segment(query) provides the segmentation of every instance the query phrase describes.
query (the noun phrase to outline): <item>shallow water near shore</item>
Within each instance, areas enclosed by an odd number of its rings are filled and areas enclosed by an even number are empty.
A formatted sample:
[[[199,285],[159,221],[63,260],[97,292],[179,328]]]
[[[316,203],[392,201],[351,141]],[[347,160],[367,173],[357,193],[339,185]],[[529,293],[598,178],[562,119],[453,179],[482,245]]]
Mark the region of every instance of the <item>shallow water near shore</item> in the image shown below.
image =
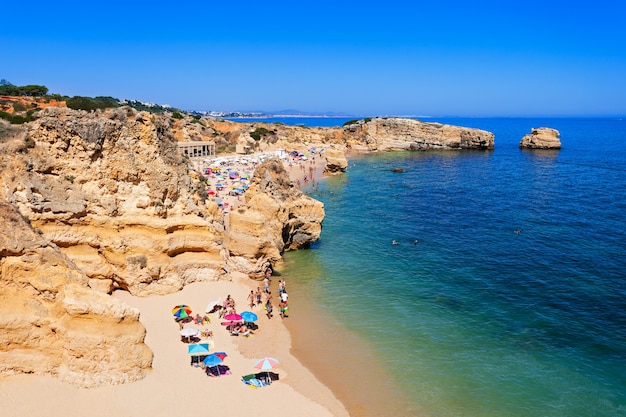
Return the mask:
[[[626,416],[626,215],[626,122],[619,120],[583,119],[441,119],[442,122],[485,129],[496,133],[495,151],[401,152],[362,156],[351,159],[347,173],[324,180],[306,192],[325,203],[326,215],[321,239],[308,250],[287,253],[281,273],[286,276],[295,324],[300,297],[315,304],[311,314],[336,327],[320,343],[364,356],[373,369],[371,383],[354,389],[374,391],[381,384],[402,404],[393,415],[470,416]],[[550,126],[561,131],[561,151],[521,151],[518,142],[532,127]],[[364,362],[348,361],[348,366],[361,368]],[[300,344],[297,337],[293,339],[296,356]],[[342,328],[349,328],[351,337],[345,337]],[[392,173],[395,167],[403,168],[405,173]],[[389,397],[377,401],[384,404]]]

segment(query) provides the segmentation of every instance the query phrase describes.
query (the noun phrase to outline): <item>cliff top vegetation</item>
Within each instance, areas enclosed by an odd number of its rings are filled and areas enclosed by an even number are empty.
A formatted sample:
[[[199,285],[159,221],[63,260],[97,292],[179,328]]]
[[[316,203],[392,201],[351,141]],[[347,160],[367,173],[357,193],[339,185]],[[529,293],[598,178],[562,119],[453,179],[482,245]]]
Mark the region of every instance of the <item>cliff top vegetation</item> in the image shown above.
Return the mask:
[[[70,97],[58,94],[49,94],[49,89],[42,85],[33,85],[17,86],[4,79],[0,79],[0,118],[6,120],[12,124],[22,124],[32,120],[36,112],[42,108],[53,106],[67,107],[77,110],[93,111],[97,109],[101,110],[123,106],[129,106],[137,110],[155,113],[171,112],[180,116],[181,111],[168,106],[162,106],[152,103],[147,103],[136,100],[120,100],[114,97],[104,96],[91,97],[77,96]]]

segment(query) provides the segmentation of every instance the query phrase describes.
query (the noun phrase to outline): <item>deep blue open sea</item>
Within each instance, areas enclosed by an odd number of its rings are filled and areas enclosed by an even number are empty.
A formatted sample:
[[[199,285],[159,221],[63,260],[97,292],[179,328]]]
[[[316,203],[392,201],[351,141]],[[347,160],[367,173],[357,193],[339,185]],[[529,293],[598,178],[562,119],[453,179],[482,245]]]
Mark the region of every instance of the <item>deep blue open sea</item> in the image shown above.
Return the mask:
[[[297,286],[337,320],[366,340],[420,413],[433,416],[494,417],[562,416],[573,417],[626,416],[626,119],[449,119],[435,121],[489,130],[495,134],[494,151],[397,152],[353,157],[345,174],[326,179],[307,192],[324,203],[326,212],[321,239],[308,250],[287,253],[285,275],[297,277]],[[530,151],[518,149],[520,138],[534,127],[553,127],[561,132],[561,151]],[[283,121],[292,125],[308,121],[295,119]],[[347,119],[334,119],[337,126]],[[308,124],[321,125],[318,118]],[[391,172],[398,166],[404,173]]]

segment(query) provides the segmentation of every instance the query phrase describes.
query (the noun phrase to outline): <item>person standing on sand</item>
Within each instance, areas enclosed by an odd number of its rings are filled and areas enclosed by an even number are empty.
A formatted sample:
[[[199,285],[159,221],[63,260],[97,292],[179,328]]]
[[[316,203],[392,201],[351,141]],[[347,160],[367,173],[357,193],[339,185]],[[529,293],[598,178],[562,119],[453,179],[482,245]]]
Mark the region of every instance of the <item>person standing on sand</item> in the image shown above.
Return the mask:
[[[260,306],[262,303],[262,293],[260,287],[257,287],[257,290],[255,294],[256,298],[256,304]]]
[[[280,311],[280,315],[283,320],[286,316],[287,318],[288,309],[288,305],[286,301],[281,301],[280,306],[279,304]]]
[[[269,278],[266,273],[266,275],[263,282],[264,289],[262,290],[266,293],[269,293],[270,291],[270,282]]]
[[[266,312],[268,319],[271,319],[272,317],[272,312],[273,308],[272,303],[272,298],[271,293],[268,293],[268,294],[265,305]]]
[[[249,304],[251,309],[254,307],[255,303],[255,294],[253,290],[251,290],[249,295],[248,296]]]

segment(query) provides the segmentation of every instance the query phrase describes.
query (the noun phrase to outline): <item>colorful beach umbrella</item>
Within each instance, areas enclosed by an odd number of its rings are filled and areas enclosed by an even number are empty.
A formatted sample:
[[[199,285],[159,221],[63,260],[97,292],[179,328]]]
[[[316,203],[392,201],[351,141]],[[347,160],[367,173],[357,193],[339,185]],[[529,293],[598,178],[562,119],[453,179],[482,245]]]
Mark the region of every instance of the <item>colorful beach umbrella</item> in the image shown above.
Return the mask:
[[[269,357],[265,357],[263,358],[258,360],[254,363],[254,367],[261,370],[268,371],[279,365],[280,362],[275,358]]]
[[[223,360],[228,356],[226,352],[214,352],[213,354],[217,356]]]
[[[234,313],[232,313],[224,316],[223,318],[228,321],[242,321],[242,316],[238,314]]]
[[[207,367],[212,368],[216,367],[223,362],[223,358],[216,354],[209,354],[203,361],[203,362]],[[219,368],[217,368],[217,375],[221,377],[221,373],[219,372]]]
[[[269,357],[265,357],[263,358],[258,360],[254,363],[254,367],[263,371],[266,371],[266,375],[268,383],[271,383],[270,375],[269,374],[269,370],[279,365],[279,361],[275,358]]]
[[[209,352],[209,346],[206,342],[201,344],[192,344],[188,345],[188,354],[191,355],[199,355],[208,354]]]
[[[211,367],[216,366],[223,362],[223,358],[216,354],[209,354],[203,361],[205,365]]]
[[[249,311],[245,311],[240,314],[244,322],[255,322],[257,319],[258,321],[258,316],[254,313]]]
[[[186,318],[190,316],[192,312],[191,308],[190,308],[186,305],[178,305],[172,309],[172,314],[177,318]]]

